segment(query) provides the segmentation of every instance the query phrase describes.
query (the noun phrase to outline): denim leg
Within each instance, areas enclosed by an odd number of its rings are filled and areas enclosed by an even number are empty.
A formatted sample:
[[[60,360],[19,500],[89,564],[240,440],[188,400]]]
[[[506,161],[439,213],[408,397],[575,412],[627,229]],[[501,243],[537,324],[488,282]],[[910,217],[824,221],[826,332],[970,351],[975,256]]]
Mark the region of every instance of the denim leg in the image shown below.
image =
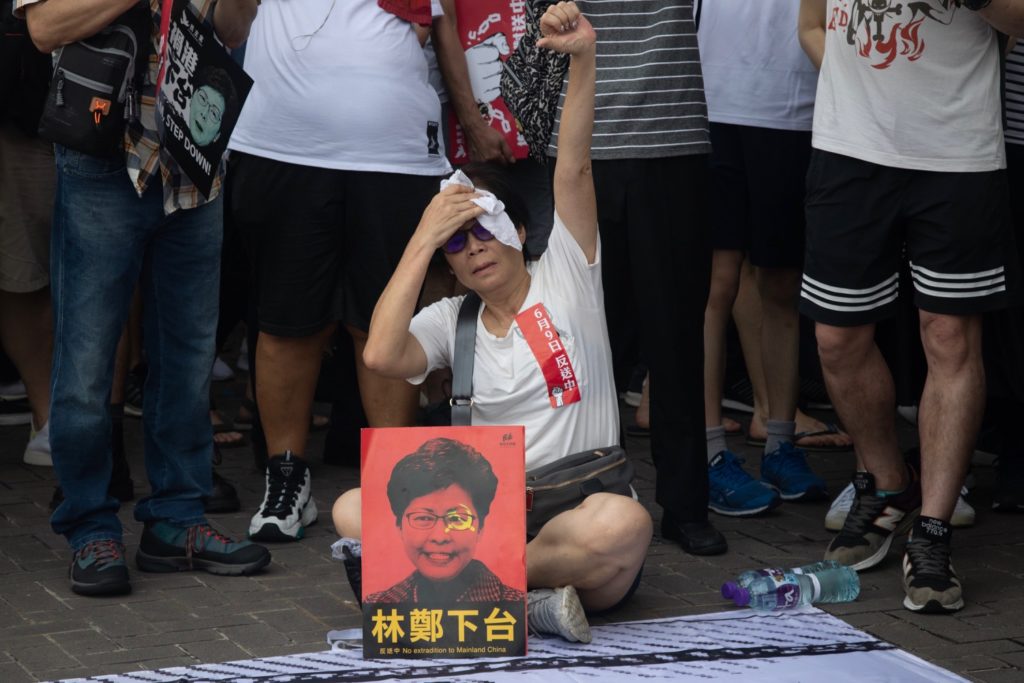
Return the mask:
[[[146,203],[138,198],[127,176],[123,160],[108,160],[57,148],[58,177],[51,245],[51,277],[54,323],[54,349],[51,382],[50,439],[55,471],[65,497],[50,520],[54,531],[66,536],[72,548],[77,550],[93,539],[122,539],[121,525],[116,515],[120,503],[106,492],[112,469],[110,395],[116,349],[142,263],[145,241]],[[159,188],[154,196],[157,211],[160,206]]]
[[[137,521],[165,520],[177,526],[188,526],[205,521],[202,497],[212,493],[212,430],[209,415],[209,381],[214,358],[219,294],[220,258],[223,230],[221,199],[197,208],[179,211],[167,218],[151,236],[142,271],[145,345],[149,369],[144,390],[144,408],[146,467],[153,493],[140,501],[134,510]]]

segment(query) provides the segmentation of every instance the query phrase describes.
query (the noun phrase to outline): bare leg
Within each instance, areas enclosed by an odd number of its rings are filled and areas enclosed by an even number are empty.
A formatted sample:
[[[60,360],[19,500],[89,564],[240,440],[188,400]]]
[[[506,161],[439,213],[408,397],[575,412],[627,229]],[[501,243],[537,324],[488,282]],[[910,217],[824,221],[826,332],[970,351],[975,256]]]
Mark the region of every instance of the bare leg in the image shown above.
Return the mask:
[[[799,374],[798,365],[799,343],[799,315],[797,311],[797,301],[801,279],[801,271],[792,269],[776,269],[756,268],[756,275],[762,308],[760,349],[765,387],[768,400],[767,413],[768,419],[794,422],[799,394]]]
[[[401,379],[397,380],[385,378],[369,370],[363,362],[362,355],[367,336],[367,332],[348,327],[354,341],[357,377],[365,414],[370,427],[406,427],[415,425],[418,405],[419,388]]]
[[[361,488],[356,488],[348,490],[336,500],[332,509],[332,518],[337,534],[342,537],[361,538]]]
[[[606,609],[618,603],[626,594],[643,564],[652,535],[653,525],[645,509],[629,497],[603,493],[590,496],[578,506],[555,517],[546,524],[536,538],[527,545],[527,579],[530,588],[546,588],[570,585],[575,587],[585,608],[592,611]]]
[[[713,250],[711,283],[708,301],[705,311],[704,325],[704,360],[705,423],[706,427],[716,427],[722,423],[721,405],[725,372],[725,338],[727,326],[738,291],[740,278],[740,269],[743,262],[743,252],[731,250]]]
[[[748,261],[744,261],[742,267],[739,288],[732,311],[733,317],[737,327],[744,359],[753,390],[754,402],[754,413],[751,424],[760,423],[763,432],[768,412],[768,397],[762,361],[761,342],[762,313],[761,298],[753,268]]]
[[[318,333],[305,337],[291,338],[272,335],[260,331],[257,344],[255,388],[262,426],[266,435],[268,451],[272,456],[290,450],[297,457],[303,456],[307,442],[312,411],[312,405],[324,347],[336,327],[332,324]]]
[[[853,439],[858,462],[874,475],[878,488],[884,490],[900,490],[906,486],[906,470],[897,443],[895,423],[895,403],[893,378],[874,340],[875,326],[838,327],[817,323],[816,332],[825,381],[837,413]]]
[[[650,407],[649,384],[648,378],[645,378],[642,388],[641,395],[641,399],[635,414],[635,421],[638,426],[644,428],[649,428],[650,424]]]
[[[922,461],[922,515],[949,521],[966,474],[983,414],[985,399],[985,378],[981,352],[982,325],[980,316],[957,316],[941,315],[920,311],[921,338],[928,363],[928,373],[921,399],[919,414],[919,425]]]
[[[50,398],[50,370],[53,348],[53,333],[49,287],[30,293],[13,293],[0,291],[0,344],[18,371],[25,386],[32,412],[34,425],[38,430],[47,423]]]

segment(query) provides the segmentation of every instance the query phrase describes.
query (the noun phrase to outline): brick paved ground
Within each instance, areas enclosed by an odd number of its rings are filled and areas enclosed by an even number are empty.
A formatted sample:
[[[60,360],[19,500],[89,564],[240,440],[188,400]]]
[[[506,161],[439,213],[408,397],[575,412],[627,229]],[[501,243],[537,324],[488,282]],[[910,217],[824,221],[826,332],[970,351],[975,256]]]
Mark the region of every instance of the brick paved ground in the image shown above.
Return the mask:
[[[355,469],[323,465],[315,458],[313,482],[322,520],[301,543],[273,546],[274,561],[267,572],[251,578],[225,578],[204,574],[149,575],[133,570],[133,593],[126,597],[103,599],[75,596],[65,580],[69,556],[63,539],[49,530],[47,503],[52,492],[52,472],[20,463],[28,427],[0,427],[0,681],[11,683],[323,650],[326,630],[359,626],[359,616],[340,566],[328,558],[328,545],[335,539],[326,514],[336,494],[357,482]],[[862,575],[862,592],[858,602],[826,608],[849,623],[968,678],[993,683],[1024,680],[1024,518],[989,512],[994,471],[986,466],[974,468],[978,485],[971,499],[979,511],[976,527],[955,532],[955,563],[965,582],[968,607],[954,616],[913,615],[902,608],[899,563],[902,541],[880,568]],[[727,610],[718,592],[721,582],[742,569],[767,565],[795,565],[819,558],[830,536],[822,527],[826,504],[788,504],[766,517],[744,521],[712,516],[731,544],[728,555],[697,559],[656,537],[651,547],[643,581],[634,601],[611,618],[625,620]],[[232,534],[242,535],[263,492],[263,475],[255,471],[249,449],[228,450],[221,472],[239,486],[244,512],[214,517],[215,523]],[[628,445],[637,465],[640,495],[657,520],[660,512],[653,504],[653,472],[646,440],[631,440]],[[852,454],[812,455],[812,464],[838,493],[852,468]],[[138,493],[142,489],[141,424],[128,419],[126,433]],[[128,510],[122,512],[129,555],[133,554],[139,531]],[[730,446],[748,457],[748,467],[757,467],[757,452],[733,437]],[[228,412],[234,408],[237,385],[221,389]],[[322,435],[316,435],[310,452],[319,454]]]

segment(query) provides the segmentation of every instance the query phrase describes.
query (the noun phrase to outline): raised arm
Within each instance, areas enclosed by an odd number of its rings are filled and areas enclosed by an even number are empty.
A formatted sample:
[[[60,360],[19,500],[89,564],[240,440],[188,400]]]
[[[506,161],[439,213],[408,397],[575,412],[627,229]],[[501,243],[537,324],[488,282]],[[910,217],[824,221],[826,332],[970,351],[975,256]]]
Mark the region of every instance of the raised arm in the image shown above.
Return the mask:
[[[538,46],[570,55],[569,82],[562,112],[558,138],[558,151],[554,175],[553,190],[556,210],[570,232],[583,250],[589,263],[593,263],[596,257],[597,241],[597,210],[590,155],[594,116],[595,88],[595,32],[574,2],[560,2],[548,9],[541,19],[540,26],[542,37],[538,42]]]
[[[482,214],[483,210],[470,201],[477,196],[473,190],[459,185],[450,185],[434,197],[422,216],[421,220],[388,284],[379,298],[372,315],[367,342],[363,352],[364,363],[370,369],[388,378],[403,379],[422,374],[427,368],[427,357],[419,343],[409,331],[410,325],[429,264],[434,253],[466,222]]]
[[[826,15],[827,11],[827,0],[801,0],[798,22],[798,38],[803,49],[813,64],[820,69],[824,54],[825,46]]]

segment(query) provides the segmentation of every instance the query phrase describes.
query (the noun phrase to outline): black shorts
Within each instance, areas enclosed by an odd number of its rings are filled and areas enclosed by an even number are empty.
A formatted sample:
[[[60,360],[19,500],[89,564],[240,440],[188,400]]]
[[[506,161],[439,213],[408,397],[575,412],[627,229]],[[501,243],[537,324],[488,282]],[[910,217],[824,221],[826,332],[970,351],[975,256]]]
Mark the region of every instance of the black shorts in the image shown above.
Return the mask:
[[[712,248],[717,249],[747,251],[752,265],[770,268],[798,268],[802,265],[805,221],[804,210],[804,187],[811,149],[811,133],[728,124],[710,123],[712,150],[710,161],[710,218]]]
[[[914,303],[919,309],[938,314],[969,315],[1004,308],[1016,301],[1020,276],[1008,212],[1008,189],[1005,172],[934,172],[893,168],[815,149],[807,176],[807,241],[800,310],[815,321],[838,326],[870,324],[893,314],[898,293],[901,258],[908,257],[914,289]]]
[[[390,278],[429,200],[439,191],[439,177],[327,169],[291,164],[233,151],[230,164],[231,206],[232,216],[245,243],[253,269],[258,321],[261,331],[284,337],[310,336],[337,321],[366,331],[377,300]]]

